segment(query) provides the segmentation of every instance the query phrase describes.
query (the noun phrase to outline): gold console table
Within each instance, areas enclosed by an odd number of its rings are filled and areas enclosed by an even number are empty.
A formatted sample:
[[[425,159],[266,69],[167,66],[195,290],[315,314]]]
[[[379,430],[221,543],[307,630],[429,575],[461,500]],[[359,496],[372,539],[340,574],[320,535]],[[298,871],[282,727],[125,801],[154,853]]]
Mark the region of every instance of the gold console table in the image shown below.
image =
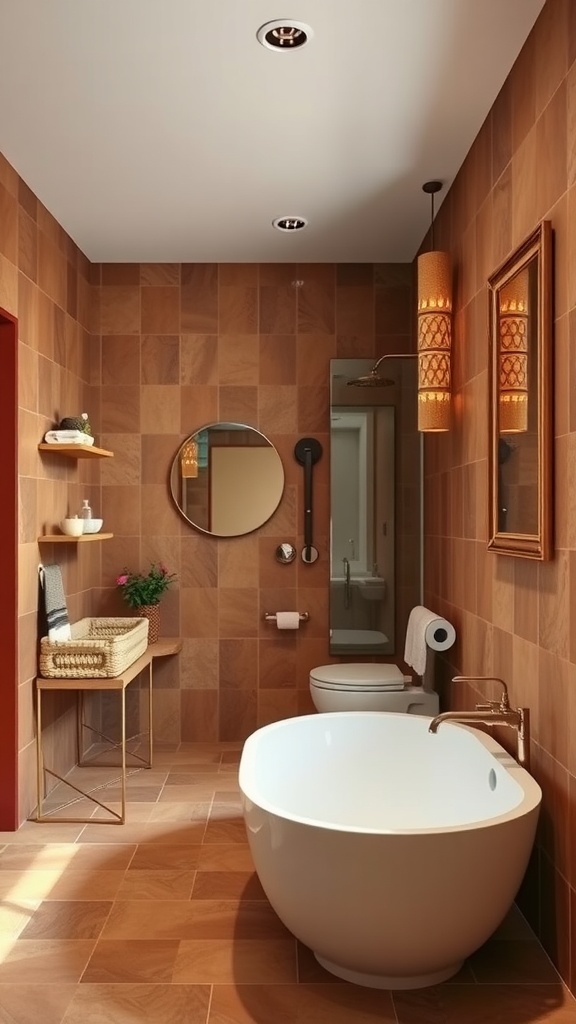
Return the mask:
[[[143,768],[151,768],[153,755],[153,662],[155,658],[176,654],[181,650],[182,642],[176,638],[161,638],[156,643],[149,645],[146,651],[119,676],[89,679],[53,678],[36,677],[37,701],[36,717],[37,729],[37,809],[35,818],[36,822],[87,823],[92,822],[116,824],[124,824],[126,812],[127,742],[126,731],[126,690],[130,683],[147,669],[148,679],[148,760],[133,752],[129,755],[140,761]],[[83,728],[92,728],[84,723],[84,697],[87,692],[106,691],[120,691],[121,697],[120,741],[111,743],[120,750],[120,764],[105,763],[106,767],[120,767],[121,799],[120,814],[113,808],[103,803],[86,791],[75,785],[45,765],[42,738],[42,699],[44,691],[75,691],[77,695],[77,764],[81,767],[98,767],[104,763],[93,760],[84,761],[83,744]],[[66,817],[44,812],[44,774],[51,775],[108,812],[111,817],[103,819]]]

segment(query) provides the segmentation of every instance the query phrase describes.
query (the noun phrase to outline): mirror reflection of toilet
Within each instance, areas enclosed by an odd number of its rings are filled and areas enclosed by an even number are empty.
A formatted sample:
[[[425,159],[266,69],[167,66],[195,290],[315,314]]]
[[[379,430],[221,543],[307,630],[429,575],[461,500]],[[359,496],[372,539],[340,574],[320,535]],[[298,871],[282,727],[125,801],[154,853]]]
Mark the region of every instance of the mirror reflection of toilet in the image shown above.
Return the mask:
[[[323,665],[312,669],[309,678],[311,695],[314,705],[319,712],[349,711],[378,711],[400,713],[409,713],[433,716],[439,713],[439,699],[437,693],[412,684],[412,677],[404,675],[395,664],[351,663]]]

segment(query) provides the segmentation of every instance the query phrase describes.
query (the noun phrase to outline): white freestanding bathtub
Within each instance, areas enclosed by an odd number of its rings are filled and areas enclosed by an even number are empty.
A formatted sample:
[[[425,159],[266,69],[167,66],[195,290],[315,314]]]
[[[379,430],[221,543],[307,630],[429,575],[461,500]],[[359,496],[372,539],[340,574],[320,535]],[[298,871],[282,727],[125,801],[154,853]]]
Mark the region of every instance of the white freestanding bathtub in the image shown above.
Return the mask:
[[[373,712],[335,712],[290,718],[259,729],[247,739],[241,756],[239,778],[245,820],[256,871],[271,904],[287,928],[308,947],[327,970],[350,982],[377,988],[417,988],[441,982],[457,972],[464,959],[488,939],[511,907],[527,866],[534,839],[541,798],[539,785],[498,743],[477,729],[443,722],[435,735],[428,732],[429,717]]]

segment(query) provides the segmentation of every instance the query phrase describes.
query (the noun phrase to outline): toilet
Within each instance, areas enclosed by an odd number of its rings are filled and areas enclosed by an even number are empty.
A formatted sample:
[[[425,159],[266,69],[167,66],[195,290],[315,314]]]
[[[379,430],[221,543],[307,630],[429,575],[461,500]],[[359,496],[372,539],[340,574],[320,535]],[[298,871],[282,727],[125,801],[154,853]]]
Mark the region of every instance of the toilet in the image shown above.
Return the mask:
[[[417,714],[434,717],[439,711],[438,693],[412,685],[412,677],[403,674],[395,664],[350,663],[324,665],[312,669],[309,677],[311,698],[318,712],[351,711],[375,711]]]

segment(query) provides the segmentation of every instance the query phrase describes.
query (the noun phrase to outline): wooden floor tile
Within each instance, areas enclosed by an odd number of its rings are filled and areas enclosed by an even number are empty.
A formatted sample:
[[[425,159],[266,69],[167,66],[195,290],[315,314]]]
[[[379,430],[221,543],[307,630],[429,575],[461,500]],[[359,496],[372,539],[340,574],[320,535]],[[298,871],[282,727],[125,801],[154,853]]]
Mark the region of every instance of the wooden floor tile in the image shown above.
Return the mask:
[[[390,993],[351,985],[241,985],[216,985],[213,990],[208,1024],[376,1024],[396,1024],[396,1018]]]
[[[30,981],[25,984],[0,984],[0,1021],[6,1024],[61,1024],[64,1014],[76,991],[77,985],[55,984],[36,984]]]
[[[399,1024],[501,1024],[525,1024],[536,1021],[540,1024],[576,1024],[576,1003],[560,985],[479,985],[475,986],[441,985],[425,989],[392,993]]]
[[[118,890],[116,898],[121,901],[142,900],[172,900],[177,899],[190,900],[196,875],[194,871],[182,870],[135,870],[127,872]]]
[[[67,984],[78,982],[88,961],[95,944],[94,940],[19,940],[0,940],[0,985],[7,983],[36,983]]]
[[[111,983],[169,983],[172,979],[173,970],[179,948],[179,940],[141,939],[134,940],[102,940],[97,943],[82,978],[82,983]]]
[[[468,963],[478,983],[496,984],[503,983],[520,984],[543,983],[559,983],[560,979],[553,965],[540,944],[534,940],[508,940],[492,939],[468,959]]]
[[[458,1024],[576,1024],[576,1005],[519,911],[514,907],[490,941],[467,961],[457,975],[444,984],[420,990],[385,992],[348,984],[321,968],[311,951],[295,940],[273,912],[255,872],[243,818],[238,772],[242,743],[190,743],[159,750],[154,769],[130,777],[126,825],[105,824],[94,818],[88,825],[26,822],[17,833],[0,833],[0,1024],[177,1024]],[[89,769],[94,780],[107,775],[99,769]]]
[[[79,986],[65,1015],[64,1024],[101,1024],[106,1021],[116,1024],[197,1024],[206,1024],[210,995],[210,986],[195,985],[151,984],[87,984]]]
[[[182,940],[174,968],[173,982],[224,984],[283,984],[296,982],[295,939],[235,939],[233,943],[226,939]]]
[[[205,899],[266,900],[266,896],[257,875],[253,872],[217,871],[202,871],[197,873],[192,892],[192,900]]]
[[[96,939],[100,934],[113,904],[106,901],[45,901],[37,908],[21,934],[21,938],[37,940],[50,939]]]
[[[102,932],[102,938],[138,938],[144,935],[150,938],[208,939],[213,938],[230,939],[246,938],[250,939],[287,938],[291,936],[272,909],[265,902],[257,901],[192,900],[187,903],[183,901],[145,901],[115,902]]]

